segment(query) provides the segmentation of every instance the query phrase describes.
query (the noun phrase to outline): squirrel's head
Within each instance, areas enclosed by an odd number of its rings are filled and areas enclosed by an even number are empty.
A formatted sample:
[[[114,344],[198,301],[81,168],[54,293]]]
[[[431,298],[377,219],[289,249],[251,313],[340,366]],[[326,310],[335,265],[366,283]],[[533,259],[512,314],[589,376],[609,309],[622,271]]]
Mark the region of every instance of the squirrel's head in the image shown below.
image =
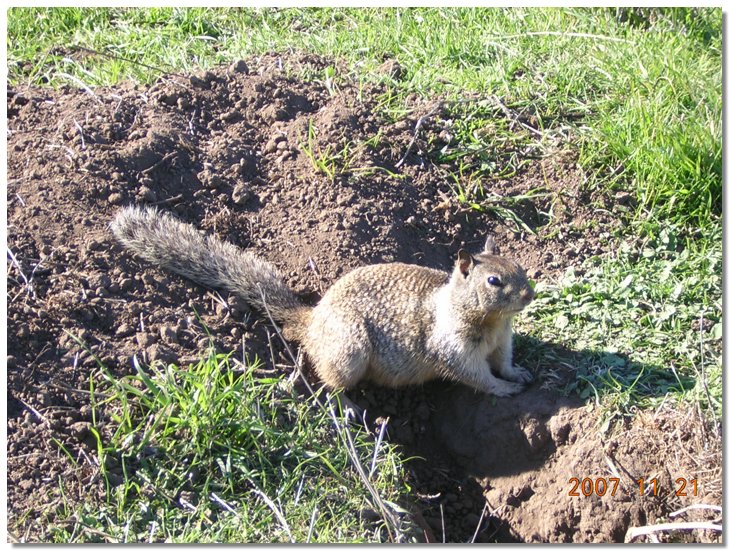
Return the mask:
[[[514,261],[499,255],[493,238],[489,235],[484,249],[480,254],[472,255],[463,249],[459,251],[454,270],[450,282],[454,290],[471,306],[486,314],[493,313],[500,315],[517,313],[526,307],[534,298],[534,293],[524,269]]]

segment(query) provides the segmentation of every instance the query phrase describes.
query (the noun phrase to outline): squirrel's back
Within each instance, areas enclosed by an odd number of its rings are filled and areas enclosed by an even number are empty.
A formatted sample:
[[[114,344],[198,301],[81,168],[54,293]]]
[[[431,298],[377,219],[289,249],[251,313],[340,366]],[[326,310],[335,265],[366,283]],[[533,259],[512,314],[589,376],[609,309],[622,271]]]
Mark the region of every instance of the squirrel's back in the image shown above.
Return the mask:
[[[438,290],[448,283],[449,273],[416,265],[400,263],[372,265],[358,268],[340,278],[326,293],[312,312],[302,339],[304,346],[315,365],[330,365],[330,367],[317,369],[328,384],[337,387],[351,387],[364,377],[379,384],[394,387],[423,382],[435,376],[435,366],[431,358],[426,357],[425,351],[435,319],[435,297]]]

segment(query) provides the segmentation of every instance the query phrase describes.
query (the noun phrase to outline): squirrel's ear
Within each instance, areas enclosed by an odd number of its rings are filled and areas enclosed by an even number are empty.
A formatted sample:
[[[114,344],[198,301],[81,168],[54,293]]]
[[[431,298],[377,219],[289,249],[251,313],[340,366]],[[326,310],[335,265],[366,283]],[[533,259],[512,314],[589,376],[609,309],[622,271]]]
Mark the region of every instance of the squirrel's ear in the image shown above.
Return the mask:
[[[458,251],[457,263],[457,269],[465,278],[469,275],[472,269],[474,264],[474,260],[470,253],[462,249]]]
[[[492,235],[488,235],[487,239],[485,244],[484,253],[492,255],[498,255],[499,251],[494,239]]]

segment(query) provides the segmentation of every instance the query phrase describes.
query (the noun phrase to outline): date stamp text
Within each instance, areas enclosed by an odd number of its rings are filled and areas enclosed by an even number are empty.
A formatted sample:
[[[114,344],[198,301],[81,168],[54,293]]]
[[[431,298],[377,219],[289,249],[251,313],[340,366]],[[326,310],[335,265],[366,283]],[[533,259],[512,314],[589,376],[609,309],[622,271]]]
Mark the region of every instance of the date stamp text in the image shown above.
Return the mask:
[[[632,481],[628,483],[617,477],[588,477],[583,478],[573,477],[569,479],[570,489],[568,495],[573,497],[590,496],[595,495],[601,497],[608,495],[614,496],[621,487],[630,492],[636,491],[641,496],[657,496],[659,491],[659,484],[658,479],[654,477],[647,479],[639,478],[633,486]],[[679,477],[674,480],[674,484],[669,488],[677,497],[698,496],[699,486],[697,479],[690,479]]]

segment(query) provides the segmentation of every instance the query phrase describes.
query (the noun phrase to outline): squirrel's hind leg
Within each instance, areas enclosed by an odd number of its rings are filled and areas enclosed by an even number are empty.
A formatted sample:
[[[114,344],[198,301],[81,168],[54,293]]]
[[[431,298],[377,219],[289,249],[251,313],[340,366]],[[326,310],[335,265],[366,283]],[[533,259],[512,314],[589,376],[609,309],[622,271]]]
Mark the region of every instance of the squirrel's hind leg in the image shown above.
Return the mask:
[[[358,323],[340,323],[335,315],[329,315],[320,322],[315,321],[309,326],[304,343],[304,349],[311,360],[318,375],[324,384],[331,388],[340,388],[347,389],[355,386],[366,377],[373,351],[365,328]]]

